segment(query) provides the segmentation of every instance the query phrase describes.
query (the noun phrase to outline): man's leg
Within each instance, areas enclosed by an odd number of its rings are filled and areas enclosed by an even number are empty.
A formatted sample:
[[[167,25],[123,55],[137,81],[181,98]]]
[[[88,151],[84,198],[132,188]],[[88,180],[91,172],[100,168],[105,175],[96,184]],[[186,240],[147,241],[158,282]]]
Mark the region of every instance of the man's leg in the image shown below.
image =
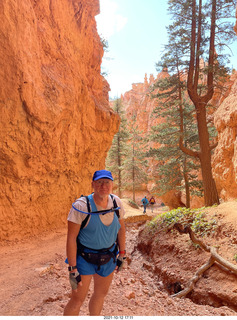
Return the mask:
[[[89,305],[89,311],[91,316],[99,316],[103,306],[104,300],[109,290],[110,285],[112,281],[114,272],[112,272],[109,276],[105,277],[102,277],[97,274],[94,275],[94,292],[90,300]]]
[[[79,314],[80,310],[80,308],[86,297],[88,292],[90,283],[92,278],[92,275],[81,275],[81,281],[82,285],[81,287],[79,283],[77,290],[72,290],[72,295],[70,300],[66,306],[64,310],[64,315],[67,316],[71,316],[69,315],[75,316],[73,315],[77,316]]]

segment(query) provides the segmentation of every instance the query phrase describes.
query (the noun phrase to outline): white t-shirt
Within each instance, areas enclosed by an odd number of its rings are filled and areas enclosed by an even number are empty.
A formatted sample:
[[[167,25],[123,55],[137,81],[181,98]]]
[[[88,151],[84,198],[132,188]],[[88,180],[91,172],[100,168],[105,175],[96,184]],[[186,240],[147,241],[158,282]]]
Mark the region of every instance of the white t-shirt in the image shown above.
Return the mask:
[[[75,210],[75,209],[71,208],[67,220],[81,225],[82,221],[86,218],[87,214],[82,213]],[[81,197],[75,201],[74,206],[79,210],[86,212],[88,212],[87,206],[87,202],[85,197]],[[101,213],[99,216],[101,220],[104,225],[108,226],[112,223],[114,215],[114,212],[110,212],[103,215]],[[125,213],[124,208],[121,201],[119,197],[115,195],[113,195],[113,196],[116,201],[118,207],[120,207],[119,211],[119,215],[120,215],[119,219],[123,219]],[[98,211],[100,211],[110,209],[114,207],[113,201],[112,200],[110,196],[109,195],[108,202],[106,209],[103,208],[97,205],[96,204],[97,210]],[[89,223],[90,219],[89,217],[87,224],[86,225]]]

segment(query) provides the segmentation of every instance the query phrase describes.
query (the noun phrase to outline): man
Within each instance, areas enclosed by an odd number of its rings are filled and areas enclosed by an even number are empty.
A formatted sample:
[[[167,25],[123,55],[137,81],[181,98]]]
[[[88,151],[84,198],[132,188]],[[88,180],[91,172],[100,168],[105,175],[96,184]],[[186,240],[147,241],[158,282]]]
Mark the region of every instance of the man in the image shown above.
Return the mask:
[[[143,205],[144,209],[143,213],[146,213],[146,208],[149,203],[148,198],[147,200],[146,195],[141,201]]]
[[[88,220],[84,228],[80,230],[83,221],[88,215],[88,209],[86,197],[79,198],[74,204],[69,213],[68,220],[67,251],[67,258],[69,265],[69,277],[72,288],[72,295],[70,300],[64,310],[64,315],[78,315],[82,304],[86,298],[92,278],[94,279],[94,290],[89,303],[89,315],[96,316],[100,315],[103,305],[104,299],[108,292],[116,268],[118,272],[122,267],[126,252],[125,249],[125,237],[124,210],[121,200],[115,195],[111,196],[113,185],[113,178],[111,172],[106,170],[99,170],[94,173],[92,180],[92,186],[94,193],[88,196],[90,206],[92,210]],[[114,198],[119,209],[119,219],[113,209],[114,204],[113,200]],[[119,250],[119,255],[117,256],[116,238],[117,239]],[[111,209],[109,213],[105,211]]]

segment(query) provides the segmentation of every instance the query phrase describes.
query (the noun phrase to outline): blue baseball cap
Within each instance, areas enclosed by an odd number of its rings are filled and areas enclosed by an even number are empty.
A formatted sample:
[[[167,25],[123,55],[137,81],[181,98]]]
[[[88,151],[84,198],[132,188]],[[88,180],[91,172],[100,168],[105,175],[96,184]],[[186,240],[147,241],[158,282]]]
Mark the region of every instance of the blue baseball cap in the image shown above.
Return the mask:
[[[93,176],[93,179],[91,180],[96,181],[100,179],[109,179],[113,181],[114,180],[110,171],[104,170],[98,170],[97,172],[96,170]]]

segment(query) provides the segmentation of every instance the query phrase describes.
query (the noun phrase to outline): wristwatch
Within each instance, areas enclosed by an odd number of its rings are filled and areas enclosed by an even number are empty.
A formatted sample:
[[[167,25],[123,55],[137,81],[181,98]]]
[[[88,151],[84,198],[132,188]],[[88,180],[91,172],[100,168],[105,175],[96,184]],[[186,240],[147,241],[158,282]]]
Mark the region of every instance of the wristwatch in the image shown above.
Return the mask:
[[[78,268],[76,267],[78,266],[69,266],[68,269],[68,271],[72,271]]]

